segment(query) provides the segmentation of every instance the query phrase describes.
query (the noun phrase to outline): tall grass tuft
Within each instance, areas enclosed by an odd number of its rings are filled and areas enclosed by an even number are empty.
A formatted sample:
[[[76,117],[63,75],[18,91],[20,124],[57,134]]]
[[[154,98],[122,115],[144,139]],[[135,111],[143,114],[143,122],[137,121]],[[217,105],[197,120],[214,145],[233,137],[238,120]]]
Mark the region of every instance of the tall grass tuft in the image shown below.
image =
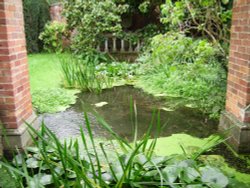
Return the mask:
[[[105,75],[101,74],[96,71],[96,68],[97,62],[91,62],[88,58],[84,59],[76,58],[72,57],[66,58],[61,58],[61,61],[60,59],[63,75],[63,82],[65,87],[74,88],[78,88],[82,90],[85,90],[93,92],[101,92],[101,90],[105,87],[111,87],[113,83],[113,79]]]

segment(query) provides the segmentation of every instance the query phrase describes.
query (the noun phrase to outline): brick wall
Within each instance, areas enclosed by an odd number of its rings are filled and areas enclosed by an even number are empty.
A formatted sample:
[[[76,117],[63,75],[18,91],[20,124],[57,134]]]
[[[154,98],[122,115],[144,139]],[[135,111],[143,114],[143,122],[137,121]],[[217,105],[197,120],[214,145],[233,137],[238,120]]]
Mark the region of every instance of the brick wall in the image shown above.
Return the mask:
[[[50,12],[51,20],[54,21],[62,22],[66,22],[65,18],[62,16],[63,6],[61,3],[57,3],[50,6]]]
[[[249,114],[250,106],[249,108],[250,100],[250,0],[238,0],[234,2],[231,35],[230,52],[229,63],[228,84],[227,93],[226,110],[235,116],[240,121],[250,123],[250,112]]]
[[[28,119],[32,114],[32,110],[29,79],[28,73],[27,56],[25,43],[24,26],[22,6],[22,0],[0,0],[0,121],[2,121],[6,129],[16,129],[22,124],[24,120]]]

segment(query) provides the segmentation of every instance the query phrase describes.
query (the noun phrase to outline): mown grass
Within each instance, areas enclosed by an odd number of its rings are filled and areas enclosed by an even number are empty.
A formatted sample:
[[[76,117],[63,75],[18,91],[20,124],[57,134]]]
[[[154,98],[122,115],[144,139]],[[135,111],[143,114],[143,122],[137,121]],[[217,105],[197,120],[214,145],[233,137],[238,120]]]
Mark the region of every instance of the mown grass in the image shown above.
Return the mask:
[[[59,60],[59,56],[55,54],[34,54],[28,56],[29,69],[30,77],[31,91],[34,91],[38,89],[53,88],[59,88],[61,84],[61,69]]]
[[[34,54],[28,56],[29,69],[31,90],[33,106],[36,108],[38,113],[52,113],[65,110],[71,104],[75,103],[76,99],[75,94],[79,91],[75,90],[71,90],[63,88],[62,79],[62,71],[60,61],[60,59],[66,58],[70,55],[66,54],[57,55],[59,54]]]

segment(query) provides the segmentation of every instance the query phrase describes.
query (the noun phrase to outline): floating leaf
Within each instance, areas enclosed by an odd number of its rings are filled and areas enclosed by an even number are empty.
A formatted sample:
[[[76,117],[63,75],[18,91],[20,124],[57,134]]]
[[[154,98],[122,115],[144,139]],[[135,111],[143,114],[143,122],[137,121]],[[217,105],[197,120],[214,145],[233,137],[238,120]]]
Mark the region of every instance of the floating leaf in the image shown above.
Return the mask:
[[[158,173],[158,171],[156,170],[152,170],[147,172],[143,175],[146,177],[153,177],[157,175]]]
[[[163,177],[168,180],[169,183],[174,183],[178,177],[179,174],[181,170],[181,169],[177,167],[179,166],[174,165],[170,166],[168,166],[163,169],[162,172]]]
[[[107,102],[100,102],[95,104],[94,104],[97,108],[98,106],[98,108],[108,104]]]
[[[64,174],[64,170],[60,167],[57,167],[54,169],[56,173],[60,176]]]
[[[37,161],[37,159],[32,157],[32,158],[27,159],[26,162],[28,168],[38,168],[39,166],[39,161]]]
[[[52,175],[43,174],[40,179],[41,184],[44,185],[48,185],[53,183],[53,180]]]
[[[23,162],[23,155],[21,154],[16,155],[13,159],[13,161],[12,161],[14,165],[18,166],[22,166]]]
[[[169,158],[165,156],[166,157],[154,157],[151,159],[151,163],[152,161],[155,165],[159,165],[165,163],[168,159],[169,161]]]
[[[66,176],[70,179],[75,179],[77,176],[75,172],[71,172]]]
[[[49,185],[53,183],[53,179],[52,175],[43,173],[35,175],[33,179],[36,180],[33,182],[39,182],[39,184],[44,185]]]
[[[141,153],[142,154],[137,154],[139,155],[135,156],[134,162],[136,163],[139,163],[140,165],[144,165],[148,160],[145,155]]]
[[[39,148],[35,147],[27,147],[26,150],[33,153],[39,153]]]
[[[222,188],[227,186],[229,182],[228,178],[222,173],[217,169],[209,166],[207,166],[202,168],[201,169],[201,178],[202,182],[207,184],[208,186],[213,187],[220,187]]]
[[[103,173],[102,175],[102,179],[107,182],[110,182],[114,179],[112,175],[108,173]]]
[[[184,169],[183,176],[180,177],[185,181],[185,182],[190,183],[194,181],[194,180],[200,176],[199,172],[193,168],[189,167],[185,168]]]

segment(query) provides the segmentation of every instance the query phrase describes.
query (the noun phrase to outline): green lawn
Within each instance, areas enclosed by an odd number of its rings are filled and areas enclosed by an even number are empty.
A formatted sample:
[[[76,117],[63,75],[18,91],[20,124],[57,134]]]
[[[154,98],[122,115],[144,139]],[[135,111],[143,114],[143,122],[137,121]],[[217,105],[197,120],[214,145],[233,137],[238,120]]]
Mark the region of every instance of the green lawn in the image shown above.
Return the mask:
[[[30,77],[31,90],[33,106],[36,108],[38,113],[54,113],[60,111],[64,111],[71,104],[75,103],[76,99],[75,94],[79,92],[78,90],[71,90],[63,88],[62,83],[62,71],[60,63],[60,58],[65,58],[69,55],[65,54],[58,55],[56,54],[34,54],[28,56],[29,69]]]
[[[31,91],[34,91],[38,89],[58,88],[61,84],[61,69],[59,59],[59,55],[53,54],[37,54],[33,55],[29,55],[28,57],[29,69],[30,77]]]

